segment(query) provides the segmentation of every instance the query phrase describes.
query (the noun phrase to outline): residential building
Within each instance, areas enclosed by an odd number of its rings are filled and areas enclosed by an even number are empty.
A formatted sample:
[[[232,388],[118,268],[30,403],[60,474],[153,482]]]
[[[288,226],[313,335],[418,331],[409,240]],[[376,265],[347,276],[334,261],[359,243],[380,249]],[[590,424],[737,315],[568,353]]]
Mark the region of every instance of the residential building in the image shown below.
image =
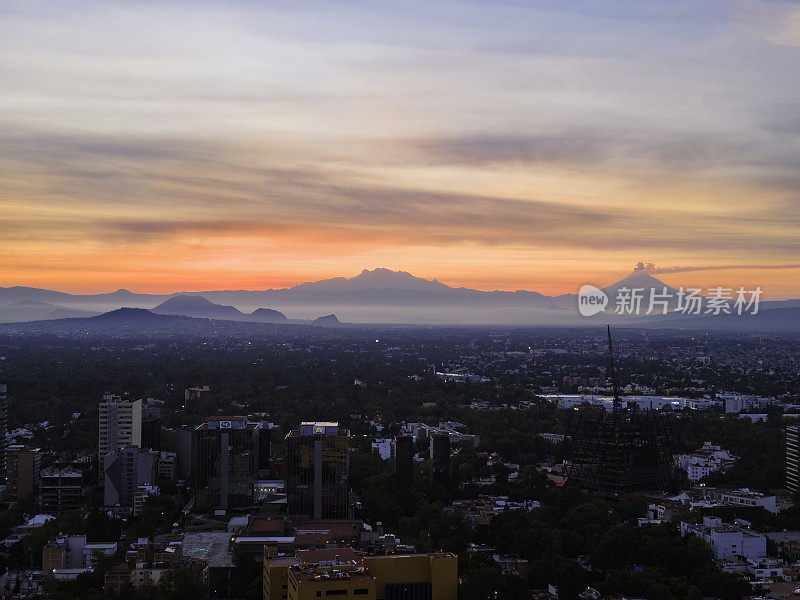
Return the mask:
[[[44,545],[42,552],[43,571],[48,572],[61,569],[90,569],[94,567],[95,553],[100,553],[109,556],[117,552],[117,542],[86,542],[86,535],[75,535],[73,536],[60,536]]]
[[[36,493],[39,489],[40,477],[41,451],[37,448],[32,448],[22,445],[9,445],[6,449],[6,494],[8,499],[24,499]]]
[[[406,423],[403,427],[403,431],[413,436],[415,441],[427,439],[436,433],[448,435],[452,444],[469,444],[476,448],[479,446],[480,439],[478,435],[465,433],[460,429],[466,429],[466,425],[451,420],[446,422],[440,422],[438,426],[432,426],[417,422]]]
[[[101,465],[108,453],[130,446],[142,447],[142,400],[127,400],[109,393],[105,393],[99,407],[99,460]]]
[[[171,481],[176,481],[177,477],[178,463],[178,455],[174,452],[161,451],[158,456],[158,475],[159,479],[167,479]]]
[[[0,384],[0,483],[4,483],[6,474],[5,472],[6,464],[6,452],[7,440],[6,436],[7,432],[7,384]]]
[[[719,490],[710,492],[715,495],[721,504],[729,506],[760,507],[776,515],[779,511],[777,504],[777,500],[775,496],[752,491],[746,488],[725,491]]]
[[[377,438],[371,445],[372,449],[376,452],[381,459],[385,461],[393,459],[395,449],[393,440],[385,438]]]
[[[139,486],[147,484],[154,484],[157,480],[158,452],[135,447],[126,447],[121,449],[107,453],[104,457],[104,504],[108,507],[119,507],[125,509],[133,509],[134,503],[134,497]]]
[[[800,426],[796,425],[787,425],[785,434],[786,440],[786,489],[793,494],[796,494],[800,488]]]
[[[148,498],[159,494],[159,487],[156,485],[148,484],[138,485],[134,493],[133,500],[133,514],[137,516],[141,514],[143,508]]]
[[[104,578],[104,588],[106,592],[113,592],[115,596],[120,594],[126,588],[132,584],[134,579],[133,570],[127,563],[120,563],[109,568],[106,572]]]
[[[349,514],[349,458],[348,453],[349,431],[339,428],[339,424],[334,422],[303,422],[298,429],[292,431],[286,436],[287,452],[286,487],[289,513],[300,517],[316,519],[346,519]]]
[[[185,403],[196,401],[203,401],[211,399],[211,391],[208,385],[186,388],[184,393]]]
[[[736,457],[726,450],[723,450],[720,446],[714,445],[710,442],[705,442],[703,447],[690,454],[680,454],[675,456],[675,464],[686,471],[690,481],[698,481],[711,473],[718,471],[726,471],[734,464]]]
[[[148,585],[156,585],[164,573],[172,567],[167,563],[149,563],[137,562],[136,567],[133,573],[131,582],[134,588],[139,588]]]
[[[69,510],[81,509],[86,503],[93,489],[96,478],[96,472],[92,469],[82,469],[76,464],[68,467],[46,469],[42,471],[40,481],[40,491],[39,495],[40,507],[43,511],[54,514],[60,514]]]
[[[717,395],[723,402],[725,412],[730,414],[751,411],[779,403],[777,399],[773,397],[762,397],[751,395],[746,395],[733,392],[724,392]]]
[[[681,522],[681,535],[693,534],[705,540],[709,545],[714,553],[716,559],[722,560],[734,556],[740,556],[746,558],[766,557],[766,537],[740,525],[724,524],[720,518],[714,517],[704,517],[702,524],[694,524]]]

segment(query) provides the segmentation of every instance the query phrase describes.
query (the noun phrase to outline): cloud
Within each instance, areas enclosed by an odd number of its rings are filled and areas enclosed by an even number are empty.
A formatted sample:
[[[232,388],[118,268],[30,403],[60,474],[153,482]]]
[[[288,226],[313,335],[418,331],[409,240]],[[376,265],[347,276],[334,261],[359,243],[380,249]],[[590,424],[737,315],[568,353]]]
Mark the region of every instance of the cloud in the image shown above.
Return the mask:
[[[177,265],[189,255],[219,261],[220,270],[263,259],[261,248],[280,248],[283,256],[329,255],[328,266],[382,251],[399,265],[413,256],[462,264],[464,272],[485,269],[485,258],[526,261],[534,272],[543,261],[621,253],[652,256],[659,264],[795,262],[800,254],[800,141],[795,98],[800,94],[800,57],[795,48],[772,41],[797,4],[708,2],[543,2],[343,3],[333,12],[326,4],[184,3],[6,3],[1,10],[6,31],[0,40],[0,127],[0,230],[4,244],[44,262],[56,255],[88,270],[113,251],[122,261],[148,251]],[[753,6],[752,24],[747,25],[746,6]]]
[[[800,269],[800,263],[782,264],[749,264],[727,265],[676,266],[670,267],[659,267],[652,263],[647,263],[639,262],[633,271],[640,272],[646,272],[652,274],[677,273],[684,272],[710,271],[729,270],[773,270]]]
[[[738,21],[745,29],[758,36],[780,46],[800,46],[800,7],[795,0],[748,0],[740,3],[737,14]]]

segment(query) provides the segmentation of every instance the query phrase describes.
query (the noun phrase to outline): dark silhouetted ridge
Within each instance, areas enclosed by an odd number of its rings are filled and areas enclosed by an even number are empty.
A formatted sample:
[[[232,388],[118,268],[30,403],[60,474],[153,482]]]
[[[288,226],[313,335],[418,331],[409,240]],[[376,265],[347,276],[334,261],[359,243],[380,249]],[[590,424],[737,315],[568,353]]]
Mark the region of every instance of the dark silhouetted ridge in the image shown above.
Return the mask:
[[[258,308],[249,315],[249,319],[261,322],[267,322],[272,323],[279,322],[283,322],[287,320],[286,314],[276,310],[267,308]]]
[[[199,295],[188,295],[182,294],[173,297],[163,303],[152,309],[153,313],[216,319],[228,319],[232,320],[241,319],[244,315],[239,310],[232,306],[214,304],[204,297]]]
[[[130,308],[125,307],[114,310],[91,317],[90,319],[98,321],[156,322],[165,322],[171,320],[173,317],[169,315],[156,314],[146,309],[136,308]]]
[[[319,317],[313,321],[313,324],[323,326],[331,326],[340,325],[341,323],[335,314],[330,314]]]

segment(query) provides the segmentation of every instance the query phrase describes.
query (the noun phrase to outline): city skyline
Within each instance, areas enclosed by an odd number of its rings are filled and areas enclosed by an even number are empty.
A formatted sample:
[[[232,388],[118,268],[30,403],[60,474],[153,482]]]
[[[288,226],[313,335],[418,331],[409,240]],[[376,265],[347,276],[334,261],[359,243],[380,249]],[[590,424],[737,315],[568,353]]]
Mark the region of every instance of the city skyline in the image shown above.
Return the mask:
[[[248,2],[188,4],[5,3],[0,63],[6,84],[0,92],[4,133],[0,146],[0,280],[4,286],[23,285],[75,292],[280,288],[382,266],[472,289],[531,289],[550,295],[572,292],[585,281],[613,282],[641,259],[662,267],[694,270],[660,275],[668,284],[762,287],[771,299],[799,297],[798,125],[795,99],[800,91],[800,8],[794,2],[745,0],[741,2],[537,3],[344,4],[256,5]]]

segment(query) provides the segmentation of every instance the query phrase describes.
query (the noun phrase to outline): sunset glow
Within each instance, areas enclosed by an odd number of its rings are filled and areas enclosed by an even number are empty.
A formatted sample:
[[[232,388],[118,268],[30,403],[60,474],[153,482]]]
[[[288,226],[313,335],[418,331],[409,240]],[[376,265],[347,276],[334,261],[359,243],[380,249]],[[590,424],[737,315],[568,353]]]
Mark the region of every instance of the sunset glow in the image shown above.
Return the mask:
[[[736,2],[420,3],[225,3],[144,2],[4,3],[0,55],[0,119],[0,286],[23,285],[73,292],[268,289],[386,266],[452,285],[484,289],[532,289],[547,294],[574,292],[584,281],[606,285],[626,275],[640,259],[661,268],[693,268],[657,275],[670,285],[760,285],[770,298],[800,297],[800,111],[800,6],[794,2],[745,0]]]

